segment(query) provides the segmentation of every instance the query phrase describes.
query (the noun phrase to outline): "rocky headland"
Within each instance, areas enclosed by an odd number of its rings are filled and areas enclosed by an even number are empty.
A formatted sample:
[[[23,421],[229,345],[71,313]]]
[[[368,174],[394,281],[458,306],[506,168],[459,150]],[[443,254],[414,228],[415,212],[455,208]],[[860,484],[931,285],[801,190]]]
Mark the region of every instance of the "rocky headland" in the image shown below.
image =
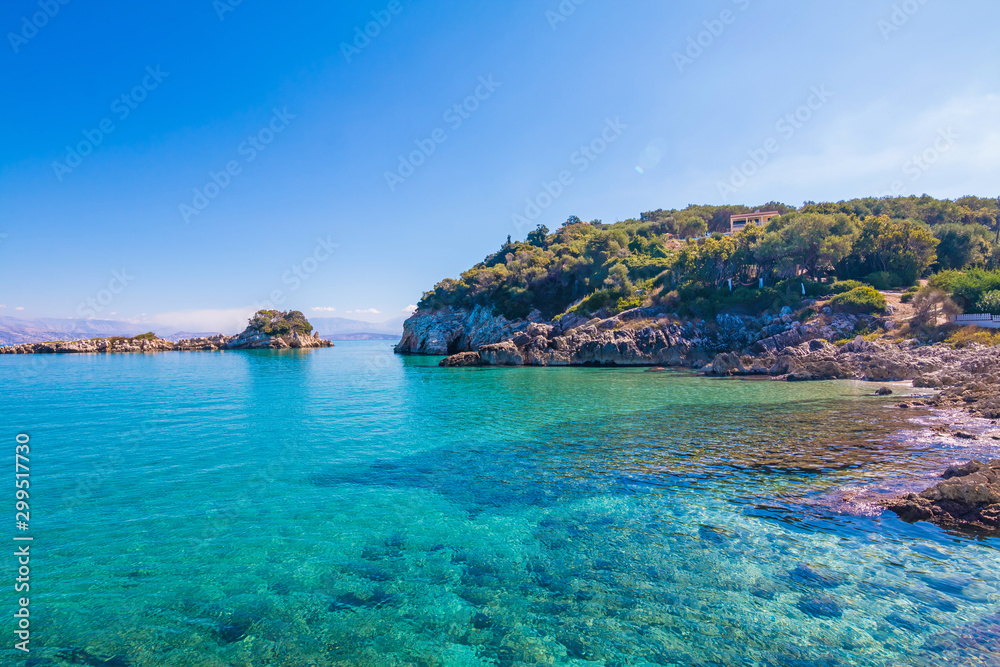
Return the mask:
[[[942,344],[924,345],[912,339],[869,340],[854,333],[859,330],[892,330],[895,324],[889,317],[836,314],[827,308],[802,322],[789,309],[777,316],[720,315],[713,321],[680,320],[652,308],[637,308],[610,318],[588,320],[570,313],[556,322],[534,318],[514,322],[481,310],[418,312],[405,323],[403,339],[395,348],[399,353],[449,354],[441,366],[648,366],[693,368],[712,376],[762,376],[789,381],[855,379],[877,382],[912,381],[914,386],[935,389],[929,397],[905,403],[945,407],[963,407],[980,416],[1000,419],[1000,393],[996,390],[1000,372],[1000,348],[973,344],[958,350]]]
[[[151,333],[130,337],[99,338],[86,340],[29,343],[0,347],[0,354],[100,353],[137,353],[171,351],[202,351],[225,350],[321,348],[333,347],[333,343],[314,334],[311,326],[300,311],[258,311],[251,319],[246,329],[239,334],[232,336],[219,335],[186,339],[175,342],[160,338]]]

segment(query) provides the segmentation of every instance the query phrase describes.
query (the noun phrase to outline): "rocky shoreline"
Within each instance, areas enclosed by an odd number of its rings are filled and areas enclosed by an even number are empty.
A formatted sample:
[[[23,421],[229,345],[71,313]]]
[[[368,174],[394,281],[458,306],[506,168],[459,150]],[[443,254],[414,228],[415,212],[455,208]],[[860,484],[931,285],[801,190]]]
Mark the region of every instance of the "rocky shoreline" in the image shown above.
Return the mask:
[[[231,336],[220,335],[209,337],[186,339],[175,342],[159,338],[109,338],[74,341],[31,343],[0,347],[0,354],[92,353],[132,353],[178,351],[209,351],[222,350],[323,348],[335,346],[332,342],[313,336],[301,335],[294,333],[280,336],[268,336],[260,334],[249,336],[242,334]]]
[[[934,391],[920,397],[909,397],[896,404],[899,409],[918,407],[959,409],[987,420],[1000,420],[1000,348],[973,344],[958,350],[942,344],[924,345],[913,339],[869,340],[853,333],[859,330],[894,329],[892,319],[835,314],[828,309],[801,323],[787,311],[777,317],[718,316],[714,322],[682,321],[650,308],[639,308],[611,318],[585,320],[572,314],[550,323],[533,316],[523,321],[509,321],[478,309],[472,313],[450,310],[416,314],[406,322],[404,337],[396,348],[397,353],[448,354],[439,364],[445,367],[503,366],[637,366],[693,368],[708,376],[757,376],[786,381],[853,379],[875,382],[905,381]],[[984,463],[976,460],[947,468],[942,482],[918,494],[909,494],[880,503],[882,507],[898,514],[904,521],[928,521],[946,528],[975,533],[1000,534],[1000,460]],[[883,386],[874,394],[889,395],[893,391]],[[975,438],[971,433],[955,432],[953,436]]]
[[[279,333],[261,329],[261,323],[270,320],[280,323],[287,314],[274,311],[261,311],[256,314],[247,328],[239,334],[231,336],[219,335],[186,339],[175,342],[157,337],[151,333],[133,337],[115,337],[84,340],[29,343],[0,347],[0,354],[131,353],[140,353],[174,351],[201,351],[267,349],[301,349],[334,347],[333,343],[311,333],[311,326],[306,323],[310,332],[300,332],[293,330]]]
[[[588,320],[571,314],[554,323],[533,318],[513,322],[478,309],[472,312],[448,310],[426,313],[418,312],[405,323],[402,341],[395,347],[396,353],[449,354],[439,365],[450,367],[473,366],[652,366],[693,368],[714,376],[760,376],[789,381],[855,379],[877,382],[912,381],[914,386],[937,389],[938,393],[914,403],[934,407],[962,407],[977,415],[993,419],[1000,418],[1000,348],[974,345],[958,350],[941,344],[923,345],[914,340],[872,341],[853,333],[859,330],[893,329],[894,323],[888,318],[834,314],[829,309],[801,323],[787,309],[782,315],[757,317],[721,315],[711,322],[678,320],[652,308],[638,308],[610,318]]]

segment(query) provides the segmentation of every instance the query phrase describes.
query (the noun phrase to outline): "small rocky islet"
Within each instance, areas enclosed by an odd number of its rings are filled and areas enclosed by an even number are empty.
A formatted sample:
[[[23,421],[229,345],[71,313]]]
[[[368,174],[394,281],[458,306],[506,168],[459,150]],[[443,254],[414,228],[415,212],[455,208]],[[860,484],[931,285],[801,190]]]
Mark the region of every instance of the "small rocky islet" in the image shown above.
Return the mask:
[[[245,331],[233,336],[218,335],[185,339],[175,342],[159,338],[152,332],[132,337],[115,337],[81,340],[29,343],[0,347],[0,354],[115,353],[140,353],[174,351],[206,351],[260,349],[301,349],[334,347],[333,343],[323,339],[314,333],[312,326],[300,311],[261,310],[251,317]]]

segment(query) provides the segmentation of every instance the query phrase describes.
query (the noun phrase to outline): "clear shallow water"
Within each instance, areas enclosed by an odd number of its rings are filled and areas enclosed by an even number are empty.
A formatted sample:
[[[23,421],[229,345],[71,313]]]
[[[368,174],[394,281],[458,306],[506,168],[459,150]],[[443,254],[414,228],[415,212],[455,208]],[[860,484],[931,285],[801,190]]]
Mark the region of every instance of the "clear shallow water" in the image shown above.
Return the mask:
[[[436,359],[395,357],[383,342],[347,342],[331,350],[102,356],[0,357],[0,419],[12,458],[14,434],[27,431],[32,437],[32,664],[149,665],[914,665],[999,664],[1000,555],[996,541],[952,535],[932,526],[848,512],[831,500],[838,490],[918,475],[963,456],[933,438],[901,434],[920,413],[892,410],[860,383],[787,383],[710,379],[632,369],[438,369]],[[5,619],[13,612],[13,593],[3,599]],[[5,642],[0,658],[19,658]]]

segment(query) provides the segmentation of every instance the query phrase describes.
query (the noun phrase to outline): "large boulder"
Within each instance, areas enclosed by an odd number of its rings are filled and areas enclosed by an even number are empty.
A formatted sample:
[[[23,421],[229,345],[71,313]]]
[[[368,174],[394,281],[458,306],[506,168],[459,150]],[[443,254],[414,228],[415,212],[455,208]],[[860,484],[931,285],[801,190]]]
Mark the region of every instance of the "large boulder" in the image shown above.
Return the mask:
[[[943,481],[918,494],[911,494],[888,501],[885,505],[907,522],[928,521],[950,528],[965,529],[980,532],[1000,532],[1000,460],[994,460],[988,463],[973,460],[966,463],[949,467],[942,476]]]
[[[448,357],[440,361],[438,365],[442,367],[470,367],[483,366],[485,364],[479,352],[463,352]]]
[[[480,347],[478,353],[484,363],[495,366],[519,366],[524,365],[524,358],[517,346],[510,341],[505,341],[500,343],[490,344]]]

